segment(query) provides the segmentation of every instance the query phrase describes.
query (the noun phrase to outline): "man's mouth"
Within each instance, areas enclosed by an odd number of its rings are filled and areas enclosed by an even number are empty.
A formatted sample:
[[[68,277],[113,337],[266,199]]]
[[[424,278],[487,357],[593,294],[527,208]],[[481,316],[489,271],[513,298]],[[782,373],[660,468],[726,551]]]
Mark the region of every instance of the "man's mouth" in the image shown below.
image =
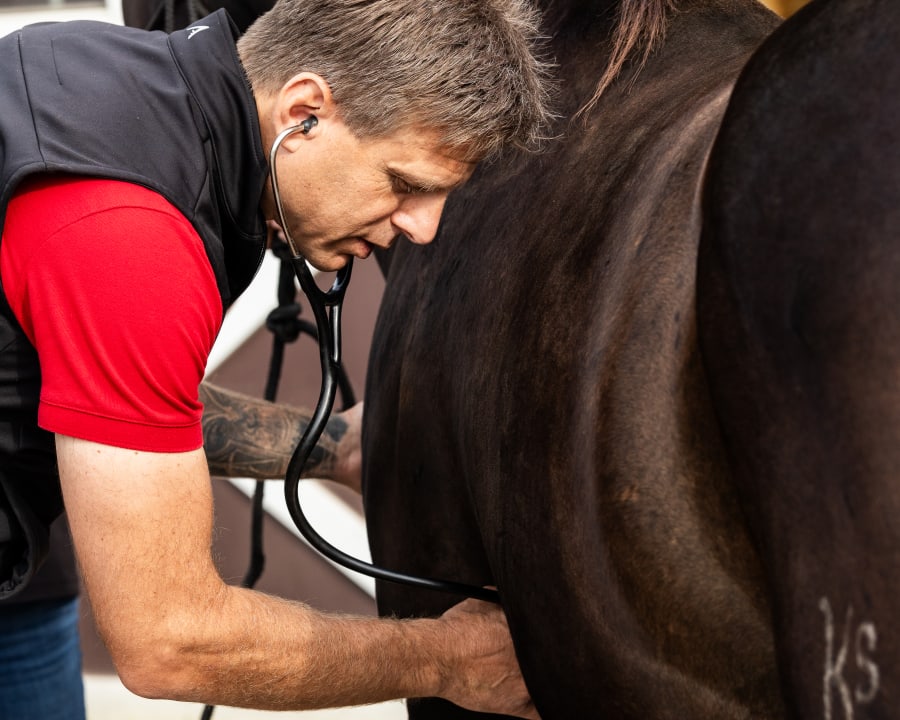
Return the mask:
[[[388,250],[403,236],[398,234],[385,243],[379,243],[370,241],[361,236],[354,236],[348,239],[351,241],[351,247],[345,254],[362,259],[367,259],[376,249]]]
[[[368,258],[374,250],[375,246],[367,241],[360,237],[355,237],[354,242],[353,249],[351,253],[354,257],[364,260]]]

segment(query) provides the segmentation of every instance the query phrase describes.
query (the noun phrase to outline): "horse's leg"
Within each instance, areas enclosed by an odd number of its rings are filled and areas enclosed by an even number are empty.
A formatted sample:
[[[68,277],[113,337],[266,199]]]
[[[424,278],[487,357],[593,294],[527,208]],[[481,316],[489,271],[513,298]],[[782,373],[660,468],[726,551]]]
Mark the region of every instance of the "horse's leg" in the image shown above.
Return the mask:
[[[896,689],[900,683],[900,627],[896,607],[900,591],[900,127],[900,65],[897,61],[900,7],[896,0],[814,3],[784,25],[756,55],[736,89],[711,160],[699,273],[699,312],[702,347],[711,378],[714,399],[746,510],[772,586],[779,661],[786,692],[799,718],[896,718]]]

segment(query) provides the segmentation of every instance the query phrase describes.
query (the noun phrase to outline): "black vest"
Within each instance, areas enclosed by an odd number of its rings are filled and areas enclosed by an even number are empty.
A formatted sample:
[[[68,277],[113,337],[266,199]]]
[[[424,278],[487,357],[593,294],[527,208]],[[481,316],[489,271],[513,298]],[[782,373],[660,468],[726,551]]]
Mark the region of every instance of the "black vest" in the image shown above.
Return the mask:
[[[253,97],[235,51],[236,30],[223,10],[171,35],[85,21],[33,25],[0,39],[0,229],[10,197],[24,177],[38,173],[58,173],[114,179],[136,183],[158,192],[182,212],[203,239],[225,308],[246,288],[259,267],[265,247],[265,226],[259,207],[267,173]],[[35,352],[10,311],[4,295],[0,291],[0,600],[23,588],[46,553],[48,525],[62,511],[53,435],[36,427],[41,375]],[[136,238],[133,242],[152,242],[153,238]]]

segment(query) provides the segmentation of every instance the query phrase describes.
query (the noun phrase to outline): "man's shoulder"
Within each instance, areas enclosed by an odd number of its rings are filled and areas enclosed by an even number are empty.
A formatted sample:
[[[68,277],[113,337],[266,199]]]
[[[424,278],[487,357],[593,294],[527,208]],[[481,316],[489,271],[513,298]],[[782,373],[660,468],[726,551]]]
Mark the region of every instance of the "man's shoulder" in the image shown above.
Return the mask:
[[[27,237],[31,246],[79,224],[84,225],[84,220],[108,217],[109,230],[127,232],[129,227],[137,227],[152,232],[153,218],[165,219],[168,225],[184,226],[189,235],[195,233],[182,214],[159,193],[137,184],[109,179],[46,174],[41,174],[27,179],[17,188],[9,204],[3,233],[4,239]]]
[[[178,213],[171,204],[157,192],[136,184],[110,179],[46,174],[29,178],[16,190],[10,207],[18,213],[24,211],[32,218],[49,215],[58,222],[69,223],[91,214],[121,208],[143,209]]]

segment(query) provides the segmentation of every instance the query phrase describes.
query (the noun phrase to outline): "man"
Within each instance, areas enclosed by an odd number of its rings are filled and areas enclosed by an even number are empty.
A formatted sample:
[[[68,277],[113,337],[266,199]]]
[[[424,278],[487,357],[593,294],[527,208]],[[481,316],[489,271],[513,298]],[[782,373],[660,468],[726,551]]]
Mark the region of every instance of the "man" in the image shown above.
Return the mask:
[[[296,127],[278,151],[278,179],[287,228],[309,262],[328,271],[404,237],[419,244],[432,241],[447,193],[467,179],[477,162],[510,144],[531,145],[545,114],[542,71],[528,40],[535,27],[530,12],[513,0],[453,2],[331,0],[323,5],[283,0],[238,41],[222,11],[170,36],[90,23],[31,27],[1,40],[0,212],[4,213],[0,261],[4,306],[0,308],[0,405],[3,423],[1,472],[7,515],[32,534],[7,590],[28,583],[44,527],[58,511],[56,465],[75,546],[98,626],[124,683],[140,695],[280,710],[354,704],[433,694],[477,710],[536,717],[518,671],[501,611],[469,600],[436,619],[405,621],[327,616],[304,606],[224,584],[210,560],[211,500],[208,463],[203,453],[197,390],[223,311],[254,275],[264,247],[265,219],[277,218],[266,155],[280,131]]]

